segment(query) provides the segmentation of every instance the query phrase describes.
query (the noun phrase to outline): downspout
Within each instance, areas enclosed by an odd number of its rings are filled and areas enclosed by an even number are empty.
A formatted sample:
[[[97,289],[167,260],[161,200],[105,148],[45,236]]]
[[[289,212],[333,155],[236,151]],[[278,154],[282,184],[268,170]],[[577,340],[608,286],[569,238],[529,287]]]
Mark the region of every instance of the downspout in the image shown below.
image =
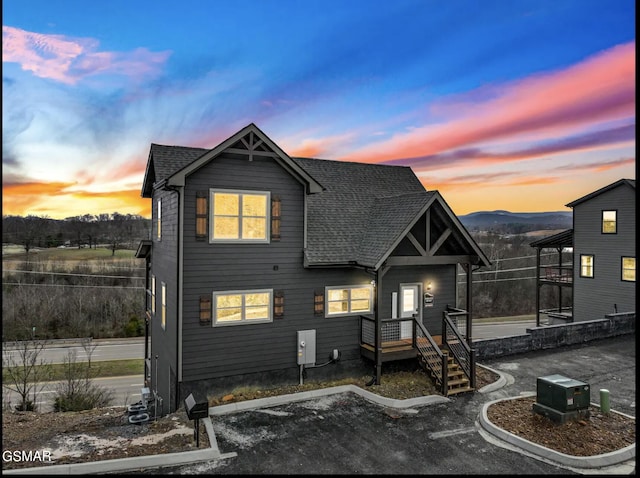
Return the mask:
[[[176,398],[176,410],[180,399],[180,385],[182,381],[182,345],[183,299],[183,246],[184,240],[183,236],[184,198],[184,186],[178,186],[176,189],[178,193],[177,226],[178,224],[177,239],[178,258],[177,265],[177,275],[178,279],[177,292],[177,331],[176,335],[177,345],[176,352],[177,350],[176,365],[177,377],[175,386],[176,390],[175,396]]]

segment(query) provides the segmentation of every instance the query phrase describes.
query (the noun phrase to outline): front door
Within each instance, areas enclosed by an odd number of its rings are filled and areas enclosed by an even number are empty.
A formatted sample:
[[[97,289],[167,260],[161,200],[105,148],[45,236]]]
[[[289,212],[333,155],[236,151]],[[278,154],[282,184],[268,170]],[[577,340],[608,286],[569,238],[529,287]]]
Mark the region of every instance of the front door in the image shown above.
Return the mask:
[[[400,318],[411,318],[414,314],[418,314],[418,320],[422,319],[419,310],[420,284],[402,284],[400,287],[400,308]],[[412,336],[412,321],[409,320],[400,322],[401,326],[400,335],[400,339],[410,339]]]

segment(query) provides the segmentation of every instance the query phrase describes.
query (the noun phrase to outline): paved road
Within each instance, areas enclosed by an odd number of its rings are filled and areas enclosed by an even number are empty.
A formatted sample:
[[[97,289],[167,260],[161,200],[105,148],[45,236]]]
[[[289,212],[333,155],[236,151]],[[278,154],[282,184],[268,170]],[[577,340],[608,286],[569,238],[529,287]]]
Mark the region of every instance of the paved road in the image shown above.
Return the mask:
[[[111,360],[138,359],[144,358],[144,343],[143,338],[134,338],[132,339],[104,339],[94,340],[90,343],[91,347],[96,346],[91,355],[92,361]],[[77,343],[71,342],[67,342],[59,343],[53,342],[44,349],[41,355],[42,359],[50,363],[63,363],[68,354],[74,352],[78,361],[86,361],[87,355],[83,347]],[[18,358],[20,353],[3,343],[3,358],[8,354]]]
[[[110,404],[114,406],[125,406],[136,402],[141,399],[141,391],[144,381],[143,375],[132,375],[132,376],[97,378],[92,381],[97,385],[113,392],[113,399]],[[43,388],[39,389],[37,403],[41,411],[45,412],[52,411],[53,407],[53,401],[59,382],[47,382],[42,384]],[[19,396],[15,393],[3,387],[2,395],[3,405],[8,402],[15,406],[19,401]]]
[[[541,457],[524,453],[489,436],[479,429],[477,422],[482,406],[489,401],[519,396],[522,392],[535,392],[537,376],[560,374],[591,384],[591,402],[599,403],[598,389],[607,388],[611,393],[611,409],[635,416],[635,334],[620,337],[486,361],[486,365],[506,375],[506,385],[498,390],[454,397],[448,403],[439,403],[404,411],[386,409],[352,394],[342,394],[279,406],[216,416],[212,420],[220,451],[224,453],[237,452],[237,457],[208,463],[155,470],[140,470],[136,474],[432,474],[518,475],[523,474],[581,474],[578,470],[566,468]],[[599,474],[628,474],[635,471],[635,459],[624,464],[589,472]]]
[[[531,320],[523,320],[507,322],[483,323],[477,323],[473,325],[472,336],[473,340],[480,339],[487,339],[526,334],[526,328],[531,328],[536,326],[536,319]]]

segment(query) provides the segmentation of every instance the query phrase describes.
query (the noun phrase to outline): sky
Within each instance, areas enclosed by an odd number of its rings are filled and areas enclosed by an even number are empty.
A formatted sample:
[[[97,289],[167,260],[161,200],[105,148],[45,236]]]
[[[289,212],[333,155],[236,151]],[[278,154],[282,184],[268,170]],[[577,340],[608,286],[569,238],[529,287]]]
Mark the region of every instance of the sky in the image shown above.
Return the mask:
[[[635,0],[393,0],[192,0],[170,1],[3,0],[2,215],[35,215],[58,219],[87,214],[118,213],[150,216],[151,201],[140,194],[151,143],[212,148],[252,122],[290,156],[411,166],[427,190],[438,190],[456,215],[495,210],[518,212],[571,211],[564,205],[622,178],[635,179]]]

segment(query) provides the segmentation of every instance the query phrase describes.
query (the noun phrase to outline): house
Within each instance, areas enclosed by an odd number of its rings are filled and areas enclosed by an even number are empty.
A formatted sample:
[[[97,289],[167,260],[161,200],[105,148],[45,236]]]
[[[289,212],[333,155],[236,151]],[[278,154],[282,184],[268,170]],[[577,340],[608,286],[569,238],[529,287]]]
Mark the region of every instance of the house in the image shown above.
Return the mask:
[[[145,377],[162,414],[176,410],[189,393],[219,393],[238,385],[302,381],[308,376],[339,375],[355,369],[373,372],[374,381],[380,382],[383,362],[417,358],[445,391],[472,389],[475,381],[471,344],[471,272],[489,261],[437,191],[426,191],[412,170],[406,167],[291,157],[252,123],[212,149],[151,144],[141,195],[152,200],[152,238],[141,242],[135,256],[147,260],[147,338],[145,348]],[[457,272],[460,265],[467,273],[466,311],[457,306]],[[459,376],[448,374],[447,361],[455,361]]]
[[[540,290],[545,285],[551,285],[558,288],[558,306],[554,311],[544,310],[556,321],[584,321],[604,318],[607,314],[635,312],[636,255],[635,250],[636,238],[635,179],[620,179],[565,205],[573,209],[573,228],[531,243],[538,251],[538,280],[537,295],[538,325],[540,313]],[[555,249],[558,253],[557,263],[541,265],[540,254],[543,249]],[[566,307],[567,297],[571,298],[571,307]]]

